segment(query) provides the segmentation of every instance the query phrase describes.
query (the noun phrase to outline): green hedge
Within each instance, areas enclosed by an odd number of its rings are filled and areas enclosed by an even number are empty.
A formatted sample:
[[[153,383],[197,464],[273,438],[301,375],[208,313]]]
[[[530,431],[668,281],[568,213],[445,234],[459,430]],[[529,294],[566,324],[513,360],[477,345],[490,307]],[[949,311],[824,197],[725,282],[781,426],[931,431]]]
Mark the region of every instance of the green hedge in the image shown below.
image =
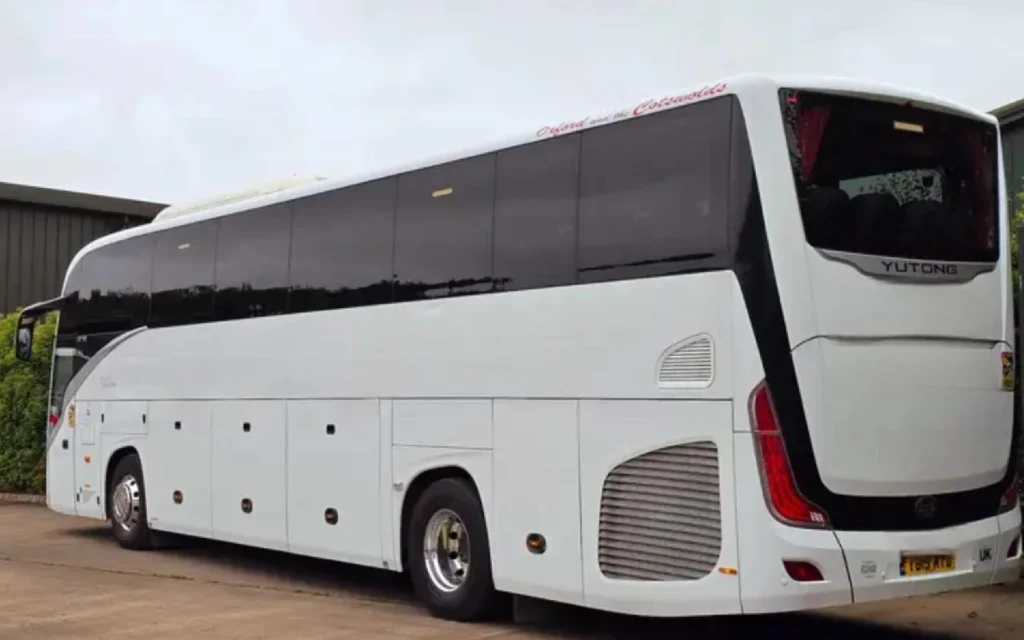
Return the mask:
[[[32,362],[26,363],[18,361],[14,354],[14,340],[17,312],[0,317],[0,492],[45,493],[45,441],[50,364],[56,325],[52,315],[38,323],[35,331]]]

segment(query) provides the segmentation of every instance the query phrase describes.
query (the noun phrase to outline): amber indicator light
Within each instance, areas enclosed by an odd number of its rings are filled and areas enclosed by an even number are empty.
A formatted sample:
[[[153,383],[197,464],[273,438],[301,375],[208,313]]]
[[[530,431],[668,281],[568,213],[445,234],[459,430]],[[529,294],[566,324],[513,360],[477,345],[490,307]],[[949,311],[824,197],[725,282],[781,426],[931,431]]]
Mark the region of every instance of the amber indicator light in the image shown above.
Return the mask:
[[[536,533],[530,533],[526,539],[526,544],[527,548],[531,553],[538,554],[543,554],[546,550],[546,539],[542,534]]]

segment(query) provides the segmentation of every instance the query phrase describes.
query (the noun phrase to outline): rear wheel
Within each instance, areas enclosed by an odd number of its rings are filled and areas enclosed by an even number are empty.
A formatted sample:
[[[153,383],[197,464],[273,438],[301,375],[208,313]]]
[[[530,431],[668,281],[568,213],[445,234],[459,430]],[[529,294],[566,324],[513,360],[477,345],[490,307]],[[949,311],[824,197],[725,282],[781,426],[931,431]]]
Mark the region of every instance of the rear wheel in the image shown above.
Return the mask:
[[[109,514],[114,536],[122,547],[137,550],[147,550],[154,548],[154,536],[148,526],[146,510],[145,487],[140,460],[137,455],[131,454],[120,460],[114,472],[109,493]]]
[[[480,502],[472,486],[463,479],[447,478],[436,482],[426,489],[413,508],[407,539],[409,570],[417,596],[433,615],[449,620],[468,621],[486,618],[495,614],[498,597],[493,584],[487,531]]]

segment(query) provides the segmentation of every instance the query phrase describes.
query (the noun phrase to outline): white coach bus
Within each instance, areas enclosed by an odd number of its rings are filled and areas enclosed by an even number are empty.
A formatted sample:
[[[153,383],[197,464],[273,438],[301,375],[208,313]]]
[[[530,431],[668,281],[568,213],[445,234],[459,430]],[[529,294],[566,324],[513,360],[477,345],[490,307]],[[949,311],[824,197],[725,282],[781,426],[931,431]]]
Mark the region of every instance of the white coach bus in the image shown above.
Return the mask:
[[[460,621],[483,618],[508,593],[645,616],[732,614],[804,609],[987,585],[1016,578],[1021,554],[1021,518],[1014,486],[1017,447],[1008,225],[997,123],[991,116],[917,93],[850,82],[744,76],[569,121],[542,123],[518,140],[340,181],[316,181],[164,212],[151,223],[97,239],[72,260],[61,297],[22,310],[18,333],[20,356],[28,356],[35,319],[59,310],[48,439],[47,500],[55,511],[108,521],[123,547],[148,548],[166,531],[407,572],[431,612]]]

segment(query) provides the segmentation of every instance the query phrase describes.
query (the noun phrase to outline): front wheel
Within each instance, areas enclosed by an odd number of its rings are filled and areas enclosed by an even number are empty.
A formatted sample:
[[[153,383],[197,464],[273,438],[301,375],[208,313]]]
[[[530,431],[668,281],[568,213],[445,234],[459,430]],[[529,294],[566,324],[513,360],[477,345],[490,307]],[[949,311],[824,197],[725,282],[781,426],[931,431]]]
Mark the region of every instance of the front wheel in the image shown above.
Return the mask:
[[[137,455],[131,454],[120,460],[115,469],[109,494],[109,514],[114,536],[122,547],[137,550],[146,550],[154,548],[154,536],[148,526],[146,511],[145,485],[140,461]]]
[[[417,596],[434,616],[450,620],[467,621],[489,617],[495,613],[498,596],[493,586],[488,536],[480,502],[471,485],[463,479],[447,478],[435,482],[421,495],[412,512],[407,543],[410,574]]]

